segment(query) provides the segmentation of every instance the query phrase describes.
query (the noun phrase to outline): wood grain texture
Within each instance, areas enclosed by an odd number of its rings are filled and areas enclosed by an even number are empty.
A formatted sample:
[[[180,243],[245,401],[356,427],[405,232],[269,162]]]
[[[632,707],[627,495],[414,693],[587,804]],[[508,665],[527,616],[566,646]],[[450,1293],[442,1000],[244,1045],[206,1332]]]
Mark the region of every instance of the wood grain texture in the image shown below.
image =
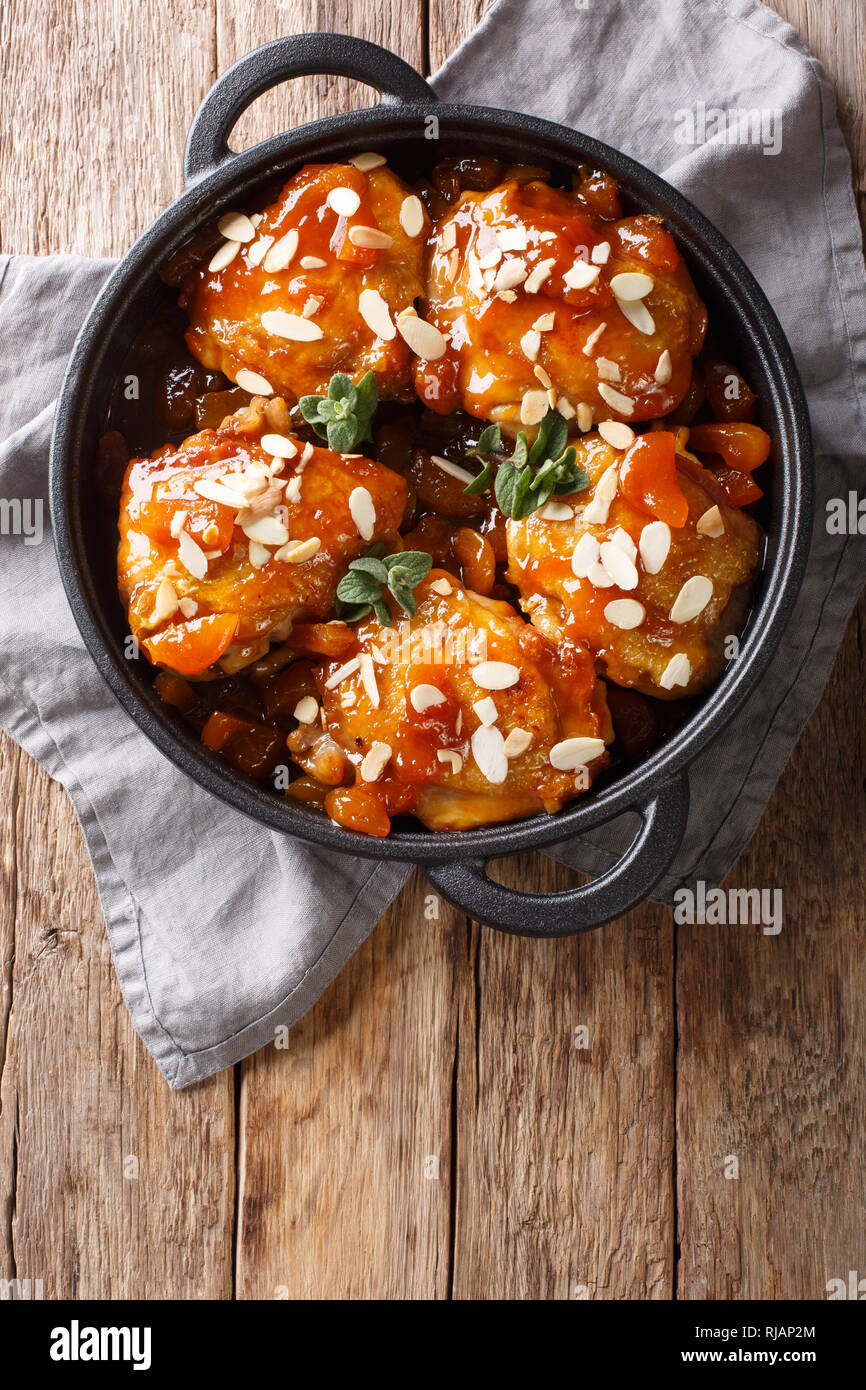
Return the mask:
[[[470,1298],[474,1299],[823,1297],[826,1280],[866,1266],[862,1240],[864,1142],[863,732],[844,711],[859,711],[864,677],[861,611],[846,637],[831,684],[730,884],[784,888],[785,926],[776,938],[752,928],[677,928],[666,910],[647,906],[584,940],[534,944],[493,934],[440,904],[433,919],[427,885],[418,875],[308,1017],[255,1058],[188,1093],[170,1094],[134,1035],[114,978],[91,870],[68,798],[0,735],[0,1277],[42,1278],[45,1296]],[[180,156],[190,117],[216,74],[248,50],[282,33],[323,28],[356,34],[388,45],[425,72],[439,64],[488,8],[483,0],[280,0],[265,7],[225,0],[118,5],[111,0],[8,0],[0,13],[0,244],[4,250],[119,254],[180,189]],[[860,0],[775,0],[827,67],[864,187],[864,12]],[[241,119],[233,145],[370,100],[363,87],[322,76],[268,93]],[[496,867],[502,881],[536,891],[567,887],[574,876],[539,856],[521,856]],[[739,1179],[723,1176],[729,1157],[739,1158]]]

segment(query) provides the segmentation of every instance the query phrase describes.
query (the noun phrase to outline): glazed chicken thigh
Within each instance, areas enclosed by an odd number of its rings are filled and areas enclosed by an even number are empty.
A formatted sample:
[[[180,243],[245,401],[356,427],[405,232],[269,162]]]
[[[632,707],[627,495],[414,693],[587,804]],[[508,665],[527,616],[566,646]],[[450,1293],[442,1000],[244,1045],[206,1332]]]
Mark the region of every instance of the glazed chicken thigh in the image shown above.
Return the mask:
[[[693,356],[702,347],[707,315],[670,235],[650,216],[604,220],[572,195],[539,182],[522,186],[512,180],[486,193],[464,192],[450,213],[436,225],[429,268],[426,316],[450,342],[436,360],[419,360],[414,371],[417,393],[431,409],[445,413],[461,408],[481,419],[495,421],[511,432],[537,422],[551,403],[583,430],[605,419],[640,421],[665,415],[681,401],[690,382]]]
[[[199,674],[218,661],[224,671],[234,671],[265,652],[272,638],[286,638],[296,617],[331,618],[337,584],[349,561],[378,540],[395,536],[407,501],[405,480],[374,461],[359,455],[342,455],[294,440],[285,432],[290,418],[284,401],[254,399],[251,406],[224,421],[217,430],[204,430],[176,448],[166,446],[151,457],[131,460],[123,483],[119,520],[118,579],[131,630],[154,663],[185,674]]]
[[[628,449],[614,448],[596,433],[577,441],[578,462],[591,480],[591,487],[519,521],[508,521],[509,577],[522,593],[522,605],[534,624],[554,642],[566,639],[582,642],[597,656],[602,673],[610,680],[664,700],[696,694],[717,678],[727,658],[725,636],[738,631],[745,616],[749,582],[757,568],[761,547],[761,529],[749,515],[729,505],[711,473],[687,455],[677,453],[674,435],[661,431],[637,437]]]
[[[386,834],[388,813],[411,810],[430,830],[461,830],[545,810],[552,812],[589,785],[590,778],[606,764],[605,741],[611,737],[602,687],[596,681],[591,658],[577,643],[562,643],[558,653],[545,637],[523,621],[509,604],[484,598],[465,589],[454,576],[435,569],[416,590],[417,613],[393,628],[384,627],[372,616],[359,623],[355,656],[325,664],[321,676],[321,711],[310,708],[309,721],[288,737],[291,754],[312,776],[335,786],[324,806],[345,825],[355,803],[359,829],[381,824]]]
[[[267,395],[274,390],[291,400],[324,391],[333,372],[341,371],[357,379],[369,370],[376,376],[380,397],[406,395],[411,381],[410,351],[396,323],[396,316],[424,292],[424,257],[428,220],[419,199],[388,169],[379,165],[365,172],[351,164],[308,165],[286,183],[277,200],[256,219],[236,212],[219,221],[227,239],[208,262],[196,268],[183,284],[180,302],[190,318],[186,341],[192,354],[209,369],[219,370],[246,390]]]

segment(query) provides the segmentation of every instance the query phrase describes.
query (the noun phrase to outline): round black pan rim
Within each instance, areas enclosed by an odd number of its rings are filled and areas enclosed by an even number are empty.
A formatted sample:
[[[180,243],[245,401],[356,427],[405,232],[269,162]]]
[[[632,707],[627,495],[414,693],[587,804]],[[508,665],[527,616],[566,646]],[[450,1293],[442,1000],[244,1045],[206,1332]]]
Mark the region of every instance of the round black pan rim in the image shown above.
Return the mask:
[[[96,592],[85,549],[75,487],[88,404],[97,374],[104,369],[113,327],[161,264],[204,223],[245,193],[305,161],[343,158],[381,142],[391,146],[417,139],[422,114],[416,106],[383,103],[380,107],[316,121],[237,155],[193,184],[147,230],[113,271],[77,339],[58,404],[51,456],[51,513],[59,565],[70,605],[89,652],[120,703],[164,754],[205,789],[270,828],[352,855],[430,864],[453,858],[485,859],[564,840],[643,803],[680,772],[721,732],[766,670],[794,606],[807,559],[811,532],[812,472],[808,414],[794,360],[778,320],[752,274],[712,224],[683,196],[634,160],[588,136],[531,116],[465,105],[435,105],[440,131],[452,131],[472,149],[496,146],[512,160],[527,146],[560,164],[595,163],[615,174],[630,202],[661,213],[684,254],[740,316],[764,370],[762,388],[779,431],[777,465],[784,472],[784,486],[777,490],[773,553],[768,558],[742,650],[691,720],[643,763],[554,816],[542,815],[466,832],[395,831],[384,841],[342,830],[320,814],[254,784],[202,748],[192,733],[178,728],[150,685],[137,679],[109,630],[103,598]]]

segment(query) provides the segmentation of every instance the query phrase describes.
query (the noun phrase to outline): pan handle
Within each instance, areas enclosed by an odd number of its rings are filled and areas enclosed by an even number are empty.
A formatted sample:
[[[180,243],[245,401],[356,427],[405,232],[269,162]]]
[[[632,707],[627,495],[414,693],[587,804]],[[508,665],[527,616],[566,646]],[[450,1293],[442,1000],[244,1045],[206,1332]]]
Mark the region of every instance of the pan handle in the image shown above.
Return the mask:
[[[380,92],[382,104],[437,102],[435,93],[413,67],[378,44],[336,33],[307,33],[283,37],[244,56],[217,79],[197,111],[188,136],[184,158],[184,182],[189,187],[232,156],[226,140],[242,114],[255,99],[279,83],[295,77],[323,74],[348,77],[372,86]]]
[[[610,870],[591,882],[559,893],[539,894],[522,893],[489,880],[485,872],[485,860],[472,858],[432,864],[425,869],[431,885],[452,905],[477,920],[511,934],[532,937],[561,937],[589,931],[619,916],[638,904],[665,872],[683,840],[689,809],[689,786],[686,774],[681,774],[658,789],[646,803],[634,808],[641,816],[642,826],[626,853]]]

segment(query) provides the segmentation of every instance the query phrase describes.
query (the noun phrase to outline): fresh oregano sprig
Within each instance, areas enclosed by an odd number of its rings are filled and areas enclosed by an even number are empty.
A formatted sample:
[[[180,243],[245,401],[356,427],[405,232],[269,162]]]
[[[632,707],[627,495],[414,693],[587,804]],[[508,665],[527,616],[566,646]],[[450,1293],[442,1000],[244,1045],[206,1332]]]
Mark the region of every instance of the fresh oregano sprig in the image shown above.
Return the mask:
[[[338,583],[336,612],[339,618],[350,623],[360,620],[372,611],[383,626],[393,626],[391,612],[384,596],[384,590],[388,591],[411,618],[417,611],[414,590],[428,574],[432,566],[432,557],[424,551],[406,551],[384,555],[384,544],[378,543],[365,555],[350,562],[348,572]]]
[[[576,448],[567,444],[567,427],[564,417],[555,411],[549,411],[541,421],[535,441],[529,447],[526,433],[521,431],[518,435],[512,456],[499,464],[494,484],[494,491],[497,503],[504,516],[520,521],[546,504],[552,496],[564,496],[586,489],[590,483],[589,477],[576,463]],[[501,433],[498,426],[487,426],[473,452],[479,457],[501,449]],[[487,490],[492,474],[492,464],[488,457],[481,472],[464,490],[470,496]]]
[[[302,416],[334,452],[345,453],[354,449],[362,440],[371,439],[371,421],[378,402],[377,382],[372,372],[367,372],[356,386],[345,373],[334,373],[329,383],[326,395],[308,395],[301,397],[299,403]]]

